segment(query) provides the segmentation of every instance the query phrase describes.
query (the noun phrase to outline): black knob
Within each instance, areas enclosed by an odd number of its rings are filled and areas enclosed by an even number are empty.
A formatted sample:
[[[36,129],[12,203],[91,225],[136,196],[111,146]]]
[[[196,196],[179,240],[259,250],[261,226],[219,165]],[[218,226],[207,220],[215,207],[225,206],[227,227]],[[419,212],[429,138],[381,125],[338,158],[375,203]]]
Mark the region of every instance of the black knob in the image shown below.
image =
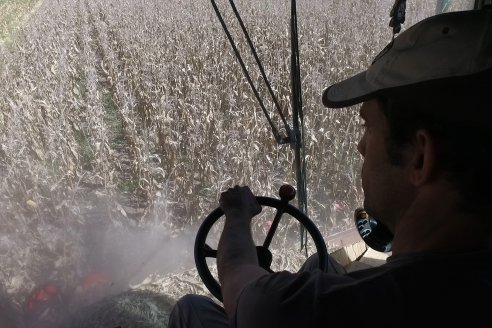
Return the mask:
[[[284,184],[286,185],[282,185],[279,190],[279,195],[281,199],[282,200],[288,202],[295,198],[296,194],[296,191],[294,187],[288,184]]]

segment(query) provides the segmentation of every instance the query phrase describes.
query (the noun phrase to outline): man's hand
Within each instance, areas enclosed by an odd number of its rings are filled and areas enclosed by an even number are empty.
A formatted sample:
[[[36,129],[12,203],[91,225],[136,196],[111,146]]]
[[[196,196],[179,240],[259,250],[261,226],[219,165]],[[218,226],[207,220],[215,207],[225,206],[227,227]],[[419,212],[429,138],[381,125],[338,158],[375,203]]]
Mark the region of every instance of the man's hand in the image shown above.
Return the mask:
[[[254,216],[261,212],[261,207],[256,200],[250,189],[246,186],[242,187],[236,186],[222,193],[219,201],[221,209],[224,211],[226,218],[223,232],[219,241],[217,259],[217,263],[219,278],[223,299],[224,307],[229,317],[233,316],[235,312],[239,296],[244,287],[256,279],[268,273],[266,270],[259,266],[255,245],[252,238],[250,226],[251,220]]]
[[[229,188],[228,191],[222,193],[219,202],[221,208],[227,217],[236,212],[240,212],[244,214],[244,216],[252,218],[254,216],[260,213],[262,209],[255,197],[248,186],[241,187],[236,185],[234,188]]]

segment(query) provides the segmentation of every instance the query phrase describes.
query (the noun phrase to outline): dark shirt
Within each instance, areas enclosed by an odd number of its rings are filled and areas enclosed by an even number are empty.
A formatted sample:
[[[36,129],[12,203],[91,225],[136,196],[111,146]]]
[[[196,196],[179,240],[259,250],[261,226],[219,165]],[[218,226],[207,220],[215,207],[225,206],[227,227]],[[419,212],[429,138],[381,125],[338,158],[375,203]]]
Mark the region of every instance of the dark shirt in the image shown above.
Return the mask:
[[[244,289],[239,299],[235,317],[232,327],[390,327],[424,327],[466,324],[473,327],[492,326],[492,252],[474,252],[472,253],[447,255],[431,254],[415,254],[389,257],[387,263],[378,267],[353,272],[343,275],[327,274],[319,270],[299,273],[279,272],[261,277]]]

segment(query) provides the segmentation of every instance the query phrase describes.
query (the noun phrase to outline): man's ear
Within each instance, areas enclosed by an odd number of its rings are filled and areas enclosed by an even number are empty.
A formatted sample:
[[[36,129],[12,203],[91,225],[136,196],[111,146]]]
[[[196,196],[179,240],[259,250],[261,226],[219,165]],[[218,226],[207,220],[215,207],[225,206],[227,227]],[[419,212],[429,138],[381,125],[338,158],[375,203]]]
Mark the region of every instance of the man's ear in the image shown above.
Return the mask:
[[[414,144],[410,169],[410,182],[415,186],[419,186],[430,180],[435,173],[437,164],[436,162],[437,158],[436,154],[437,150],[434,138],[425,130],[421,129],[416,131]]]

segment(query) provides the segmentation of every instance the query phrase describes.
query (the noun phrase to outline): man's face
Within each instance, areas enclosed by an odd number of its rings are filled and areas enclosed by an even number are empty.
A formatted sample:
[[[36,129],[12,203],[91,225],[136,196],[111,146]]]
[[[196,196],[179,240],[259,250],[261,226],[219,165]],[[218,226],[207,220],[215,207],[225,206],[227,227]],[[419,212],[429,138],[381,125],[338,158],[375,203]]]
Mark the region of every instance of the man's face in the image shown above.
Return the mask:
[[[364,125],[365,131],[358,145],[358,150],[364,158],[362,170],[362,184],[365,198],[364,203],[364,207],[370,215],[378,219],[387,225],[390,230],[394,230],[395,222],[405,208],[408,204],[411,193],[411,186],[408,180],[408,174],[405,168],[405,159],[400,167],[390,164],[387,149],[387,140],[389,132],[386,118],[383,113],[380,107],[380,102],[376,100],[370,100],[363,104],[360,111],[360,115],[365,122]]]

